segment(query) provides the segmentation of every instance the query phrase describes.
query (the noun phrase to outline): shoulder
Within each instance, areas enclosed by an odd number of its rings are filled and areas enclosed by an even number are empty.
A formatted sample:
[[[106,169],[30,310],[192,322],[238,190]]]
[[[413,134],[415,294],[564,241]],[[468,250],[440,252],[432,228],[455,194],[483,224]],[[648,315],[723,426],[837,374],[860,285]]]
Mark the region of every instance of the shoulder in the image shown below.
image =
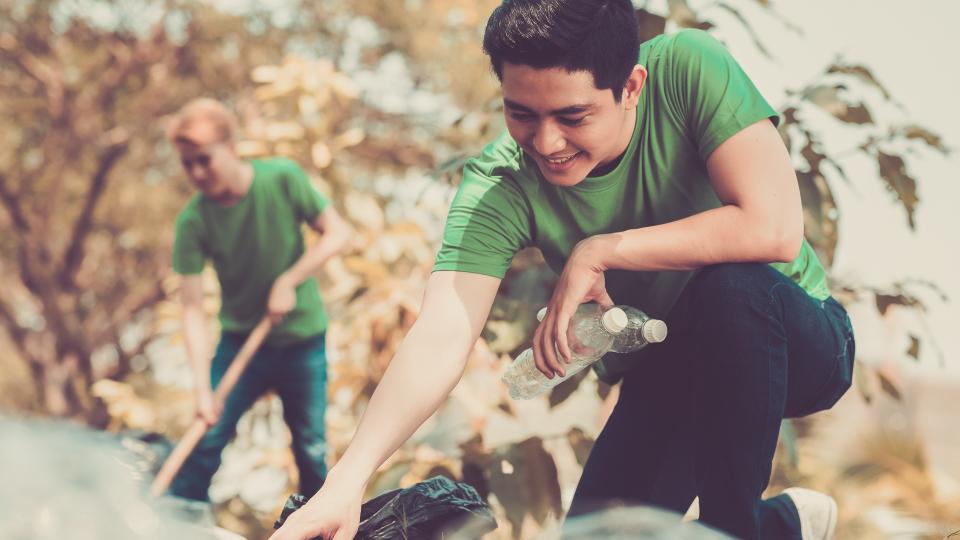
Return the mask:
[[[683,64],[701,60],[705,58],[717,58],[729,56],[729,52],[725,46],[713,36],[707,32],[699,29],[684,29],[664,36],[663,42],[663,54],[677,64]]]
[[[712,35],[704,30],[689,28],[663,35],[663,47],[668,50],[674,53],[684,53],[697,52],[706,49],[721,49],[725,50],[725,46]]]
[[[510,136],[507,131],[486,145],[480,153],[467,161],[464,169],[492,177],[506,176],[518,173],[522,166],[522,153],[517,143]]]
[[[536,184],[537,174],[535,167],[525,160],[521,149],[507,131],[485,146],[481,153],[467,161],[464,166],[461,187],[477,185],[492,189],[525,190]]]
[[[202,223],[202,215],[201,208],[202,202],[202,197],[199,193],[192,196],[176,217],[176,225],[178,229],[195,225]]]
[[[290,158],[281,156],[262,158],[249,161],[254,167],[258,174],[270,176],[281,175],[281,176],[296,175],[304,175],[303,169],[297,162]]]

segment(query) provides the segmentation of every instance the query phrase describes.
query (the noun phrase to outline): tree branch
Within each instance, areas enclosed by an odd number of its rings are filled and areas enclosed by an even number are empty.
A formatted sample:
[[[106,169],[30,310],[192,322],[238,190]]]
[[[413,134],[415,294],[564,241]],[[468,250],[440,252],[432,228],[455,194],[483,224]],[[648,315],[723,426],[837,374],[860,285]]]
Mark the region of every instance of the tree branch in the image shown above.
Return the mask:
[[[23,71],[41,84],[45,90],[50,114],[55,123],[59,123],[63,118],[66,111],[65,106],[65,97],[66,93],[60,71],[43,63],[32,54],[24,50],[13,54],[13,60]]]
[[[6,176],[0,173],[0,200],[10,216],[17,231],[22,234],[28,234],[30,231],[30,224],[21,206],[17,195],[8,189]]]
[[[29,351],[26,346],[26,341],[29,331],[18,323],[12,309],[4,299],[0,298],[0,320],[21,356],[26,362],[31,363]]]
[[[72,287],[75,282],[76,274],[83,259],[85,241],[90,232],[92,224],[94,211],[105,190],[109,173],[117,161],[128,149],[128,136],[124,134],[119,140],[110,144],[101,156],[83,207],[72,229],[72,235],[64,256],[60,274],[61,285],[66,288]]]

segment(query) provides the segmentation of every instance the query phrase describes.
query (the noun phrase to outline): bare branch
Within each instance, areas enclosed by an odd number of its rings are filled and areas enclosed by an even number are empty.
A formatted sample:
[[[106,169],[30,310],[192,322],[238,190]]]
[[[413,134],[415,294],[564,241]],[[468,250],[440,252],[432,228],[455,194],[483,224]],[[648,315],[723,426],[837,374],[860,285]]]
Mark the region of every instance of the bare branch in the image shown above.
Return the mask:
[[[141,312],[151,308],[165,298],[166,294],[162,287],[161,278],[157,281],[135,293],[126,294],[124,299],[117,307],[113,309],[108,321],[98,320],[95,324],[98,328],[87,327],[87,334],[94,336],[93,343],[100,344],[115,339],[120,327],[128,322]]]
[[[22,234],[28,234],[30,231],[30,224],[26,216],[23,212],[20,202],[16,194],[8,189],[6,176],[0,173],[0,201],[10,215],[14,225],[18,232]]]
[[[26,360],[30,360],[29,350],[26,347],[26,340],[29,333],[29,330],[21,326],[17,321],[12,309],[6,301],[0,298],[0,320],[21,356]]]
[[[18,65],[23,71],[41,84],[45,90],[51,117],[56,122],[60,122],[65,114],[65,96],[66,92],[61,74],[61,70],[55,69],[45,64],[28,51],[19,51],[13,55],[14,63]]]
[[[83,259],[84,251],[84,243],[91,230],[94,212],[105,190],[109,173],[119,158],[127,152],[129,137],[125,135],[118,140],[112,143],[101,156],[83,207],[72,229],[72,236],[64,255],[60,277],[61,284],[68,288],[72,286],[75,280],[76,273]]]

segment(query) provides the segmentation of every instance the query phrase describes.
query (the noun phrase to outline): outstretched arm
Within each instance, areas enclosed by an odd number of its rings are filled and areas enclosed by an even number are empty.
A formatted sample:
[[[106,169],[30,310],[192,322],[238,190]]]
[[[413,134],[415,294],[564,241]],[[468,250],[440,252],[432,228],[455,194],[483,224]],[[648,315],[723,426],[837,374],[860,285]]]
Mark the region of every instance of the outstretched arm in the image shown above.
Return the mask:
[[[420,314],[398,349],[361,419],[355,435],[340,461],[332,468],[322,489],[303,507],[292,515],[270,540],[303,540],[321,536],[326,539],[346,540],[352,538],[358,527],[361,498],[370,476],[443,402],[462,376],[468,354],[480,334],[499,286],[500,279],[483,275],[448,271],[432,273],[428,282]]]

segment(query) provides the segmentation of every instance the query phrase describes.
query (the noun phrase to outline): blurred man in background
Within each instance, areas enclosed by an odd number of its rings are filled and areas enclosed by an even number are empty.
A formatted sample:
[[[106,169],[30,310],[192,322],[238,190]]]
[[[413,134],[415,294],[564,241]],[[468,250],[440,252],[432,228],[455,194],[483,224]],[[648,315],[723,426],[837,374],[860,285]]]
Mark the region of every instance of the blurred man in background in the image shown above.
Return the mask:
[[[702,31],[689,29],[640,43],[631,0],[507,0],[490,16],[483,44],[501,84],[508,132],[465,165],[463,178],[448,214],[444,236],[419,314],[371,399],[349,448],[331,471],[327,484],[275,534],[274,540],[350,539],[356,530],[361,497],[372,473],[445,399],[464,371],[467,355],[482,330],[501,281],[517,251],[535,245],[559,277],[545,317],[534,334],[534,360],[545,376],[563,375],[571,354],[566,330],[579,303],[631,304],[670,324],[669,340],[625,357],[604,359],[598,371],[607,382],[623,380],[618,403],[590,452],[569,515],[621,504],[653,505],[682,513],[699,497],[701,521],[739,538],[829,539],[837,519],[836,503],[827,495],[795,487],[764,501],[782,419],[830,408],[851,385],[854,337],[844,308],[831,297],[823,267],[805,238],[797,177],[776,127],[779,118],[724,46]]]
[[[273,389],[282,401],[285,420],[292,435],[293,452],[300,474],[300,490],[311,494],[321,487],[326,473],[324,415],[326,403],[325,310],[313,275],[348,243],[348,225],[310,182],[301,167],[286,158],[244,160],[238,156],[234,143],[237,122],[232,112],[216,100],[198,99],[181,108],[168,127],[168,137],[178,152],[185,172],[198,192],[178,215],[173,256],[173,269],[182,276],[183,329],[187,352],[194,376],[196,415],[211,426],[170,485],[174,496],[207,501],[210,482],[221,461],[221,453],[234,434],[239,418],[260,396]],[[270,317],[274,327],[221,408],[213,399],[213,392],[251,330],[265,316]],[[211,361],[209,353],[201,274],[208,259],[213,265],[221,287],[220,340]],[[318,241],[306,248],[302,228],[304,222],[321,235]]]

